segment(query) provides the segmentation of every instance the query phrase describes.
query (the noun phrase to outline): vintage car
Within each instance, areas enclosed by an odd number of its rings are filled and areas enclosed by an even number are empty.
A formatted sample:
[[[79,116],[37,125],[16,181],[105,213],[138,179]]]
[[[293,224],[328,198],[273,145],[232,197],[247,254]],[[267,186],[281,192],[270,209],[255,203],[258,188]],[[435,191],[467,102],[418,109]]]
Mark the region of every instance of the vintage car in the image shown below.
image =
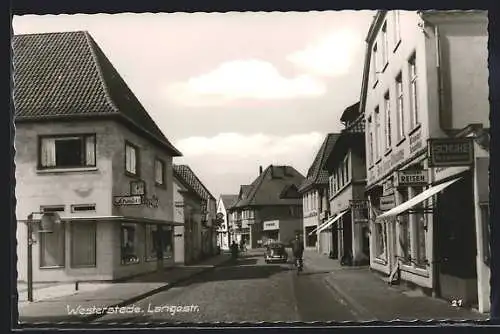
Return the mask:
[[[285,245],[281,243],[271,243],[266,246],[266,250],[264,256],[266,264],[267,263],[277,262],[286,263],[288,259],[288,255],[285,248]]]

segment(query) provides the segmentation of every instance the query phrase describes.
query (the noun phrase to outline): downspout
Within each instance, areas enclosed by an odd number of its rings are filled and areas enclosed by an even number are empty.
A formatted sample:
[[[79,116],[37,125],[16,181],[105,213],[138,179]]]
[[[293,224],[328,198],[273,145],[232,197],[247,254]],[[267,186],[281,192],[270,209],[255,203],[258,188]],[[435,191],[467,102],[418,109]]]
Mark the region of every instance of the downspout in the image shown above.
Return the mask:
[[[451,129],[444,125],[444,102],[444,84],[442,72],[442,68],[441,64],[442,62],[442,58],[440,40],[440,34],[438,26],[424,19],[423,13],[419,12],[420,16],[424,24],[424,33],[426,36],[425,29],[426,25],[432,28],[434,32],[435,47],[436,51],[435,53],[436,59],[436,72],[438,84],[438,108],[439,128],[447,135]]]

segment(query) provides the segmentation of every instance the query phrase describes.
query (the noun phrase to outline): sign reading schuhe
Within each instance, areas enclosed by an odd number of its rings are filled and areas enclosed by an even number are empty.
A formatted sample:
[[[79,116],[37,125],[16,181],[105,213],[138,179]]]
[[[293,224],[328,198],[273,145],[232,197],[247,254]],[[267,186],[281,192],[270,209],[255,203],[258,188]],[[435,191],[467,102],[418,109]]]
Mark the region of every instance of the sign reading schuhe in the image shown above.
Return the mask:
[[[469,137],[465,138],[439,138],[429,139],[428,151],[429,167],[456,166],[461,166],[472,165],[474,157],[473,148],[473,139]]]

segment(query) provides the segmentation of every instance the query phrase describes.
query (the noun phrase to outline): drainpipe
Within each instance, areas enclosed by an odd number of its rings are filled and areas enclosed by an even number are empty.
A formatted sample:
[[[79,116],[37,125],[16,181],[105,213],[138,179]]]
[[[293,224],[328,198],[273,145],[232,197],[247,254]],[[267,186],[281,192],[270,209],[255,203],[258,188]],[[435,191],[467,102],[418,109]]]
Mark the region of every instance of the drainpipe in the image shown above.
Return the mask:
[[[444,104],[444,84],[441,65],[442,61],[441,49],[440,40],[440,35],[438,26],[424,19],[423,15],[424,14],[420,12],[419,14],[424,24],[424,30],[426,25],[432,28],[434,32],[435,45],[436,51],[436,71],[438,82],[438,109],[439,127],[446,135],[451,129],[444,125],[444,112],[443,108]],[[424,32],[425,35],[425,29]]]

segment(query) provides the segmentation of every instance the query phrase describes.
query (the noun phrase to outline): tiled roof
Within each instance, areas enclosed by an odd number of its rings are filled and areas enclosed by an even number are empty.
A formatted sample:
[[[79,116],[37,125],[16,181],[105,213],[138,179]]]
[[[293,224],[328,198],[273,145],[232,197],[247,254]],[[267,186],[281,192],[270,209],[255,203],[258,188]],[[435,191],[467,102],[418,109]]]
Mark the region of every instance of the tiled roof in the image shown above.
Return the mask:
[[[241,190],[248,190],[247,196],[239,200],[235,207],[270,205],[300,205],[302,200],[299,194],[293,198],[282,196],[284,189],[291,190],[290,186],[293,185],[298,188],[305,178],[296,170],[290,166],[276,166],[270,165],[256,178],[249,188]]]
[[[311,166],[308,171],[306,178],[300,186],[298,191],[302,192],[307,191],[311,187],[315,185],[328,185],[328,172],[325,165],[328,156],[330,152],[333,148],[337,140],[341,134],[331,133],[326,136],[326,137],[319,150]]]
[[[215,198],[213,196],[198,178],[188,165],[179,165],[173,164],[173,172],[180,178],[188,185],[192,188],[195,193],[204,200],[202,203],[202,212],[207,211],[207,201],[210,199],[215,201]]]
[[[223,203],[226,210],[236,203],[238,199],[238,195],[228,194],[221,194],[220,197]]]
[[[139,131],[177,156],[182,155],[169,141],[155,123],[89,33],[83,31],[54,33],[15,35],[12,40],[14,75],[14,101],[16,122],[29,121],[106,117],[114,117]]]

